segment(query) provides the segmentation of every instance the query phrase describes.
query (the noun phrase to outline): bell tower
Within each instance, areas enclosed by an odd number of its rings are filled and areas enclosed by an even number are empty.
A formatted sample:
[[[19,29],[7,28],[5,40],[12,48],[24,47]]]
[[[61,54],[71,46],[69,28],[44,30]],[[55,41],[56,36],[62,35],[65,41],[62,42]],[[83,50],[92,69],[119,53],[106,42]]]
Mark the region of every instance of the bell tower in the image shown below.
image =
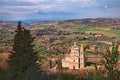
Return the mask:
[[[80,68],[84,68],[85,64],[85,60],[84,57],[85,59],[84,55],[84,51],[83,44],[81,44],[80,51]]]

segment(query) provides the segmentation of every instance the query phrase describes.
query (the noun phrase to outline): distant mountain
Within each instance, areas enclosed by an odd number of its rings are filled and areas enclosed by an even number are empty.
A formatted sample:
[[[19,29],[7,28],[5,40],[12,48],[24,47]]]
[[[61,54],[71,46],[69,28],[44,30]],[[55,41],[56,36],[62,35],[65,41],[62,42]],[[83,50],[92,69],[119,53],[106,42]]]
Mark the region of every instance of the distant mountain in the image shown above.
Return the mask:
[[[41,23],[42,21],[42,23],[45,22],[50,22],[59,21],[63,21],[65,19],[61,19],[57,20],[53,18],[54,19],[50,18],[52,19],[29,19],[23,20],[21,21],[29,24],[37,23]]]
[[[73,25],[80,25],[84,27],[85,26],[101,26],[105,27],[103,26],[115,27],[119,27],[120,29],[120,18],[99,18],[93,19],[89,18],[91,19],[80,19],[66,20],[45,20],[47,21],[43,20],[35,20],[37,19],[33,20],[35,19],[28,20],[24,20],[22,21],[22,25],[23,27],[27,27],[32,25],[33,27],[33,25],[37,26],[39,24],[44,23],[48,23],[57,22],[59,26],[60,25],[62,24],[63,25],[68,25],[68,26],[72,24]],[[7,27],[10,27],[15,28],[17,25],[17,21],[0,21],[0,27],[5,27],[3,28]]]
[[[40,24],[44,22],[45,23],[49,23],[47,22],[51,23],[54,22],[58,22],[60,26],[61,25],[66,25],[71,26],[74,25],[72,26],[76,25],[87,26],[95,26],[106,27],[104,26],[113,27],[119,27],[120,29],[120,18],[98,18],[94,19],[88,18],[90,19],[79,19],[65,20],[59,20],[53,21],[55,20],[47,21],[41,21],[35,20],[31,21],[32,23],[30,24],[37,23],[35,24]],[[71,25],[71,24],[72,24],[73,25]]]
[[[104,26],[102,27],[107,26],[116,26],[120,27],[120,18],[98,18],[94,19],[81,19],[69,20],[65,20],[60,23],[69,23],[67,24],[71,23],[79,25],[90,26]]]

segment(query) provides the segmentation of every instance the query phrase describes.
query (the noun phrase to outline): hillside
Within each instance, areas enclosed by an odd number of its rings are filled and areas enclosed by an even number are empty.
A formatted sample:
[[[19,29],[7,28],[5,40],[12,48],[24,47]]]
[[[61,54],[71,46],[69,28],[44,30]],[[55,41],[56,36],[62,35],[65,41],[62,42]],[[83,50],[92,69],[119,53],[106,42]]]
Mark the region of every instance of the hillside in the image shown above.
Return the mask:
[[[82,25],[87,26],[105,26],[116,27],[120,27],[119,24],[120,26],[120,18],[98,18],[94,19],[84,19],[70,20],[66,20],[61,23],[70,23]]]
[[[111,42],[115,42],[116,40],[118,41],[120,37],[120,31],[118,30],[120,27],[120,18],[98,18],[96,19],[83,19],[69,20],[59,21],[55,21],[49,22],[51,21],[42,22],[38,22],[29,24],[25,23],[22,23],[22,26],[28,28],[30,31],[31,29],[32,34],[36,37],[35,42],[36,43],[40,45],[45,47],[51,51],[55,53],[57,52],[61,52],[64,53],[64,51],[66,52],[65,48],[66,49],[67,49],[71,42],[77,41],[79,43],[85,43],[87,46],[89,41],[89,44],[98,44],[98,42],[93,43],[95,42],[91,41],[93,40],[99,40],[97,39],[104,41],[102,40],[106,41],[108,38],[110,41]],[[0,45],[3,46],[3,45],[6,46],[12,45],[12,41],[15,29],[16,29],[17,23],[18,22],[5,22],[1,21],[0,24],[0,40],[1,44]],[[98,35],[102,35],[102,37],[98,38],[96,36]],[[30,27],[27,27],[28,26]],[[91,33],[93,34],[90,34]]]
[[[52,53],[58,54],[61,53],[68,53],[69,51],[70,46],[72,45],[75,40],[78,44],[79,46],[82,42],[85,45],[87,52],[92,53],[96,53],[100,52],[100,53],[104,50],[106,46],[111,46],[112,42],[115,42],[120,41],[120,29],[119,31],[120,25],[120,18],[98,18],[96,19],[86,19],[68,20],[61,21],[43,22],[38,22],[29,24],[23,23],[22,22],[22,26],[27,28],[27,29],[31,30],[31,32],[35,38],[35,44],[38,51],[40,52],[41,49],[45,51],[43,52]],[[8,49],[9,52],[10,50],[9,51],[8,45],[10,48],[13,42],[13,37],[15,33],[14,31],[15,31],[17,24],[16,22],[2,22],[1,20],[0,25],[0,48],[1,46],[0,50],[1,52],[8,51],[5,49]],[[90,50],[91,46],[94,46],[95,48],[95,50]],[[39,47],[43,47],[43,49],[41,48]],[[27,27],[28,26],[30,27]]]
[[[33,25],[36,26],[34,25],[44,24],[45,22],[46,26],[48,24],[55,23],[59,23],[59,25],[62,24],[70,25],[69,24],[73,25],[71,24],[75,25],[90,26],[100,26],[105,27],[103,26],[116,27],[120,27],[119,24],[120,26],[120,18],[99,18],[93,19],[87,18],[89,19],[77,19],[69,20],[55,21],[40,21],[42,22],[38,21],[32,22],[30,24],[29,20],[25,22],[29,22],[28,23],[24,23],[24,22],[23,20],[22,26],[25,27],[32,25],[33,27]],[[11,21],[0,21],[0,28],[2,27],[6,28],[4,27],[16,27],[17,26],[17,22]]]

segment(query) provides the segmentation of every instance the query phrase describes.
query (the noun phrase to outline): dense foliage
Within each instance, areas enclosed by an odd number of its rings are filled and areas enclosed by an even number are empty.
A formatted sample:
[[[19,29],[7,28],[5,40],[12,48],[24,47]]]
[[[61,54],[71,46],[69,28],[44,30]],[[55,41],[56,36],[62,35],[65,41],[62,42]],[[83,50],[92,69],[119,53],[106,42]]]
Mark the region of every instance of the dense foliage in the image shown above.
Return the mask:
[[[103,54],[103,56],[105,60],[103,62],[104,66],[108,72],[107,76],[109,80],[120,80],[120,71],[116,68],[118,60],[119,55],[118,48],[118,44],[114,44],[112,48],[112,49],[111,51],[108,47],[106,53]]]
[[[31,72],[33,73],[38,70],[39,71],[37,68],[37,66],[36,62],[38,58],[36,53],[34,52],[33,45],[34,47],[33,42],[34,38],[31,36],[30,31],[25,29],[21,27],[21,22],[18,23],[18,29],[17,27],[16,33],[14,37],[14,40],[13,51],[9,58],[8,65],[9,63],[9,68],[12,73],[12,75],[11,80],[28,80],[29,77],[30,79]]]

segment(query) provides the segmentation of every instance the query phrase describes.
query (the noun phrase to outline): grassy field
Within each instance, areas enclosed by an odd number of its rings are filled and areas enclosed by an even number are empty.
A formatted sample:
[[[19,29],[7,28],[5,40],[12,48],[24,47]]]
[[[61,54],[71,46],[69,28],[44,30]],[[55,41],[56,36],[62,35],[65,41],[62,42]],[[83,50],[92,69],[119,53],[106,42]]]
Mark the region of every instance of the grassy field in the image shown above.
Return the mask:
[[[114,36],[118,38],[120,38],[120,30],[110,28],[106,27],[102,28],[104,27],[86,27],[82,28],[77,28],[82,32],[90,33],[91,32],[100,34],[104,34],[106,36],[110,36],[108,37]]]

